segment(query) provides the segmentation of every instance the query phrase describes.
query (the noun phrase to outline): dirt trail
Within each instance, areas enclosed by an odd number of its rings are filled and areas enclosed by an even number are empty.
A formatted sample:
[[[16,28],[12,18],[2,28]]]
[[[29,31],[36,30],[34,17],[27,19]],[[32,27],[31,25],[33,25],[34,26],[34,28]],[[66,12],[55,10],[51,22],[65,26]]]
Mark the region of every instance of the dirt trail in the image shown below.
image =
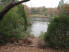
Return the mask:
[[[62,51],[51,49],[52,48],[41,49],[36,47],[32,47],[24,46],[26,47],[22,46],[3,46],[2,48],[1,46],[0,52],[60,52]]]
[[[35,47],[37,47],[39,39],[37,38],[33,38],[35,39],[31,39],[33,40],[32,43]]]
[[[33,45],[32,43],[33,47],[31,46],[25,46],[21,45],[21,46],[10,44],[12,45],[8,45],[0,47],[0,52],[63,52],[61,50],[57,50],[50,48],[41,49],[37,47],[38,43],[38,39],[36,38],[37,39],[32,39],[33,43]]]

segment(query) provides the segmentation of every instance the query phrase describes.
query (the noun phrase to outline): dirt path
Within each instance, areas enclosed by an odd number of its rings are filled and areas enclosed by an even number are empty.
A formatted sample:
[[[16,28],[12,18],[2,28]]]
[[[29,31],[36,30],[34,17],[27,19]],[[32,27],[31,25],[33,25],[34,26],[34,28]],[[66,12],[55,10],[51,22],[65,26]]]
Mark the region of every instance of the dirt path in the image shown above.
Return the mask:
[[[9,45],[9,44],[5,46],[1,46],[0,48],[0,52],[63,52],[61,50],[57,50],[50,48],[41,49],[37,47],[38,40],[36,39],[32,39],[33,43],[33,45],[32,43],[33,47],[31,46],[27,46],[19,45],[12,45],[14,44]]]
[[[0,52],[60,52],[62,51],[51,49],[52,48],[40,49],[35,47],[31,47],[25,46],[26,47],[22,46],[4,46],[0,48]]]

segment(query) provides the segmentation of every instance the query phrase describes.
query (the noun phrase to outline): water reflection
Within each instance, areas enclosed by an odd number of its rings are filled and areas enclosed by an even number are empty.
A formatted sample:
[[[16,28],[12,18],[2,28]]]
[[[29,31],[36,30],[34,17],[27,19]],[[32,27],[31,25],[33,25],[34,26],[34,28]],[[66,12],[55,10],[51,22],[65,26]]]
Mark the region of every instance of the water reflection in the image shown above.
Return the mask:
[[[38,36],[42,33],[40,32],[46,32],[48,27],[48,22],[44,22],[34,21],[31,26],[31,34],[36,35],[34,36]]]

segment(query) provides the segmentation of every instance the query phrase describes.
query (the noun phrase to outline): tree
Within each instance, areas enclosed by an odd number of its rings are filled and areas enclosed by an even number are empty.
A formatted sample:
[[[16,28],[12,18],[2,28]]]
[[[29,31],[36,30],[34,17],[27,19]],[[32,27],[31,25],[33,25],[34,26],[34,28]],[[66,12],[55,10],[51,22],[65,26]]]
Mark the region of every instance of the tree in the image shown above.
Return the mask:
[[[10,0],[10,2],[4,7],[0,13],[0,20],[2,20],[5,15],[9,10],[15,6],[28,1],[30,0],[22,0],[20,1]]]
[[[64,0],[60,0],[58,7],[58,8],[61,14],[61,11],[63,14],[63,12]]]
[[[69,14],[69,4],[64,4],[63,9],[62,7],[63,13]]]
[[[48,13],[47,8],[43,7],[42,10],[43,11],[43,15],[47,16],[47,11]]]

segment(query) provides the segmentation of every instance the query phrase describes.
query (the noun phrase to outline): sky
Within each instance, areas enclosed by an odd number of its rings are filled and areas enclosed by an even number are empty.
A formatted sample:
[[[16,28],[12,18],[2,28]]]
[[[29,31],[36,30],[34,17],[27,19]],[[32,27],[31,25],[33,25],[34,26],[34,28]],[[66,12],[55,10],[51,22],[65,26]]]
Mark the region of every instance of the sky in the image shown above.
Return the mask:
[[[29,0],[31,1],[24,3],[28,6],[31,7],[40,7],[44,6],[48,8],[53,8],[58,6],[60,0]]]
[[[47,8],[54,8],[58,6],[60,0],[30,0],[29,2],[23,3],[30,7],[40,7],[45,6]],[[66,2],[69,1],[69,0],[65,0]]]

